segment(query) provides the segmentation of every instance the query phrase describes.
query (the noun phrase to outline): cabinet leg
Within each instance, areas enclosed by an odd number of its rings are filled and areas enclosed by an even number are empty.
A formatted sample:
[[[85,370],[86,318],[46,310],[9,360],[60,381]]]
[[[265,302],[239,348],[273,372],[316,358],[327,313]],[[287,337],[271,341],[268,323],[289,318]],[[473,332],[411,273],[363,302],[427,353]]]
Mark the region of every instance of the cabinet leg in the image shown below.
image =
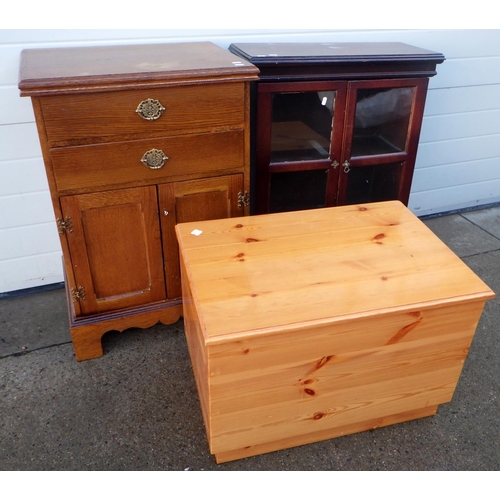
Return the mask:
[[[71,328],[71,333],[75,354],[77,361],[87,360],[103,356],[102,337],[105,334],[99,329],[86,326],[82,327]]]
[[[80,321],[85,324],[78,324],[78,320],[74,321],[70,321],[70,330],[77,361],[83,361],[103,356],[102,338],[105,333],[111,331],[117,331],[121,332],[129,328],[135,327],[140,328],[148,328],[160,322],[167,325],[172,324],[178,321],[182,315],[183,311],[182,302],[179,300],[166,307],[156,306],[152,306],[141,311],[133,311],[125,312],[119,315],[113,313],[109,315],[103,315],[97,318],[88,318]]]

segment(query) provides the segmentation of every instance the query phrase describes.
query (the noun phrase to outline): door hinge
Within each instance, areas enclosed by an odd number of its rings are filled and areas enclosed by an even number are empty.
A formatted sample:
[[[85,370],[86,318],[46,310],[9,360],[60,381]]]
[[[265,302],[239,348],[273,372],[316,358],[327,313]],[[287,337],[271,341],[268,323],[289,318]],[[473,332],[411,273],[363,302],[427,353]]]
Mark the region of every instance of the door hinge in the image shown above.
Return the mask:
[[[71,293],[73,302],[77,302],[81,300],[84,301],[86,299],[84,287],[80,286],[80,287],[71,289]]]
[[[63,219],[61,218],[57,218],[56,221],[58,229],[59,234],[62,235],[73,232],[73,228],[71,220],[72,219],[68,216]]]
[[[240,192],[238,194],[238,208],[242,208],[248,206],[250,202],[250,196],[249,191]]]

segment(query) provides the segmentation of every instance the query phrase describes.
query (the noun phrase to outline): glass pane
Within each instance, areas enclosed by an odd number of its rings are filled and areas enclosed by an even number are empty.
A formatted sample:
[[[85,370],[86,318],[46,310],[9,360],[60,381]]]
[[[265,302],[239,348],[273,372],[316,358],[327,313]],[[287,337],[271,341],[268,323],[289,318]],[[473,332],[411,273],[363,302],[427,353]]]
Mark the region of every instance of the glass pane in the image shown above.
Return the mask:
[[[334,109],[335,91],[327,92],[313,92],[277,93],[272,96],[271,152],[271,163],[281,162],[325,159],[329,157],[330,142]]]
[[[398,198],[398,194],[403,164],[401,163],[391,163],[393,164],[359,167],[352,167],[348,175],[348,182],[346,200],[346,204],[365,203],[381,201],[386,201]]]
[[[276,173],[270,174],[270,212],[278,212],[319,208],[325,207],[326,203],[326,197],[328,170],[312,170],[306,171]]]
[[[354,130],[351,156],[377,155],[404,151],[405,149],[411,112],[415,89],[411,88],[379,89],[358,89],[357,97]]]

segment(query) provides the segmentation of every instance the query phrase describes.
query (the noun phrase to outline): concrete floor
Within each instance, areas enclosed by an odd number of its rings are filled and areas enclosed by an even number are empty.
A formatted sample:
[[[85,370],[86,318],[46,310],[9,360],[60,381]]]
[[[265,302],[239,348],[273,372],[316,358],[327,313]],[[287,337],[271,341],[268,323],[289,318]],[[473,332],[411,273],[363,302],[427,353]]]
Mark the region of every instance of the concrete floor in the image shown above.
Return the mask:
[[[121,334],[108,332],[103,339],[105,357],[80,363],[75,361],[69,335],[63,289],[0,300],[0,470],[254,470],[409,470],[500,470],[500,344],[498,328],[500,317],[500,297],[487,303],[452,402],[441,406],[435,416],[362,433],[219,465],[209,453],[201,412],[181,322],[170,326],[159,325],[146,330],[133,329]],[[500,206],[486,209],[424,220],[426,224],[444,241],[500,296]]]

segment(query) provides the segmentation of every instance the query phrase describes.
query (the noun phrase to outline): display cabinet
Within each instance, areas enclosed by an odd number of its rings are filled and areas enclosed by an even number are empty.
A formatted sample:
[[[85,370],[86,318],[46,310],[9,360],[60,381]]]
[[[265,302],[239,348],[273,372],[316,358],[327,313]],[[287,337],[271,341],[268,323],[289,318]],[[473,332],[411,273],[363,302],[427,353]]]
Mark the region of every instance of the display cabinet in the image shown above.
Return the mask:
[[[249,167],[249,82],[257,78],[258,70],[251,64],[208,42],[195,43],[44,49],[22,51],[19,89],[32,99],[53,206],[61,239],[72,340],[78,361],[103,355],[101,337],[106,331],[151,326],[157,322],[174,323],[182,315],[182,306],[178,250],[174,227],[178,222],[248,215]]]
[[[436,74],[436,65],[445,61],[442,54],[398,43],[363,43],[330,44],[326,43],[231,44],[230,50],[260,68],[260,80],[253,87],[253,123],[254,183],[252,213],[278,212],[398,199],[404,203],[408,203],[429,78]]]

